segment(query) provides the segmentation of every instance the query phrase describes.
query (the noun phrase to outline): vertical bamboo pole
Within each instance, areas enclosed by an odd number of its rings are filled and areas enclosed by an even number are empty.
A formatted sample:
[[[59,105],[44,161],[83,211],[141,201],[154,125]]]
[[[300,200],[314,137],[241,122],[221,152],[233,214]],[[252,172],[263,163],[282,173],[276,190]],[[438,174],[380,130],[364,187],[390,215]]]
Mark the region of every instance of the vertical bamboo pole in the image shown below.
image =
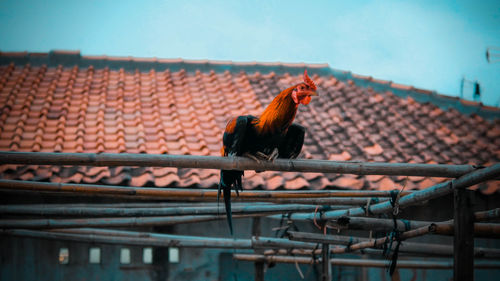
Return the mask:
[[[473,237],[474,233],[474,215],[472,211],[471,192],[464,188],[455,188],[454,191],[454,264],[453,271],[454,281],[474,281],[474,241]]]
[[[322,276],[321,280],[324,281],[331,281],[332,279],[332,275],[330,259],[330,245],[327,243],[323,243],[322,246]]]
[[[255,281],[264,281],[264,262],[262,261],[256,261],[254,262],[255,276]],[[253,219],[252,230],[252,234],[255,238],[261,236],[261,221],[260,217],[256,217],[254,218]],[[257,255],[258,254],[262,254],[262,250],[256,250]]]

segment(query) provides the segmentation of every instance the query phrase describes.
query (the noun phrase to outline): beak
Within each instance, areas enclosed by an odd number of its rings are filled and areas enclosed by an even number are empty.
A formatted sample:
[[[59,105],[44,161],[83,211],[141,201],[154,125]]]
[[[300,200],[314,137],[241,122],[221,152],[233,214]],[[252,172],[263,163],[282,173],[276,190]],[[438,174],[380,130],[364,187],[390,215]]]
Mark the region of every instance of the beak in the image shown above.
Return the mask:
[[[315,91],[310,91],[307,93],[311,96],[318,96],[318,93]]]

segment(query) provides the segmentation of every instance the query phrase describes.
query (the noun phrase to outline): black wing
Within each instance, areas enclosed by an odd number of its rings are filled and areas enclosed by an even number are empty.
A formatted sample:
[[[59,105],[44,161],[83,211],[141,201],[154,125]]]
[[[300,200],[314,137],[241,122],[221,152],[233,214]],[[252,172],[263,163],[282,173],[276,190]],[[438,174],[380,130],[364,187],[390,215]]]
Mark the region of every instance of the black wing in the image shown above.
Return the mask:
[[[300,153],[303,146],[305,133],[305,129],[303,126],[296,124],[292,124],[289,128],[283,140],[278,148],[279,155],[277,156],[280,158],[297,158]]]

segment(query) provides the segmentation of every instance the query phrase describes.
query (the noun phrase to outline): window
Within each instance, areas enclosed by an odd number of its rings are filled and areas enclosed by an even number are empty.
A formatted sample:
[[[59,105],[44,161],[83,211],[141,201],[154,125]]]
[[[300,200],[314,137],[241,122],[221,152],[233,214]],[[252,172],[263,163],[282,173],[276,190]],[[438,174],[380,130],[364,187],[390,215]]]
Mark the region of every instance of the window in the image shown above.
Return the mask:
[[[169,250],[169,262],[172,263],[179,263],[180,258],[179,257],[179,249],[175,247],[170,247]]]
[[[120,263],[123,264],[130,264],[131,259],[130,250],[129,248],[121,248],[120,255]]]
[[[59,255],[59,264],[68,264],[69,262],[69,249],[67,248],[60,248]]]
[[[89,263],[94,264],[99,264],[101,259],[101,249],[97,247],[91,247],[89,251]]]
[[[150,247],[148,247],[143,249],[143,263],[146,264],[152,264],[153,262],[153,249]]]

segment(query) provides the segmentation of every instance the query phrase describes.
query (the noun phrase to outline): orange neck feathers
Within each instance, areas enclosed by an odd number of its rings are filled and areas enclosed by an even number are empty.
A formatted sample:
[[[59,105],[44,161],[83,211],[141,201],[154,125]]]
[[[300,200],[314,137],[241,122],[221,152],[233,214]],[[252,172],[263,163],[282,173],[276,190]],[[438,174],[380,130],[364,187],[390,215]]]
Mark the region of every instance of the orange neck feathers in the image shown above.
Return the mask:
[[[253,121],[255,127],[260,134],[264,134],[275,133],[282,131],[284,133],[288,127],[292,124],[296,114],[298,106],[298,104],[294,102],[291,96],[292,92],[296,86],[296,85],[284,90],[277,96],[273,100],[266,108],[259,118]]]

